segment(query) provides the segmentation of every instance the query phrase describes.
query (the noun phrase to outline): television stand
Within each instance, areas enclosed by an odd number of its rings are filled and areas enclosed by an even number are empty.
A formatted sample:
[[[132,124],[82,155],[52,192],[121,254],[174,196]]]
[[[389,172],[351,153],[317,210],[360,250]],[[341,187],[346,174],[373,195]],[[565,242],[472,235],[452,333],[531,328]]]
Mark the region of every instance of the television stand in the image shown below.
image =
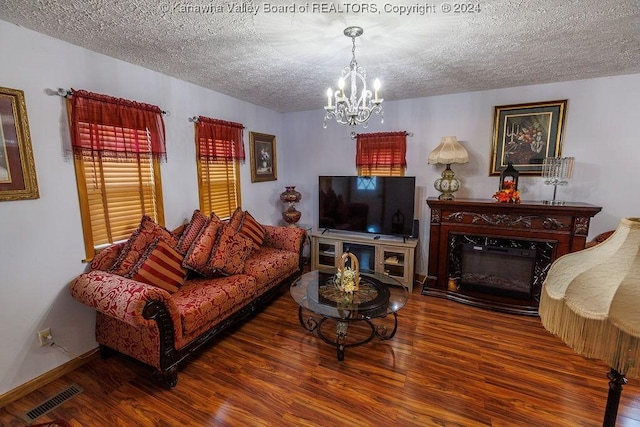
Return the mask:
[[[376,272],[389,275],[409,288],[409,292],[413,292],[415,256],[415,250],[418,243],[418,239],[399,238],[394,236],[374,235],[364,233],[344,232],[324,229],[311,232],[312,242],[312,269],[330,273],[335,271],[337,259],[347,252],[353,253],[358,259],[361,272]]]

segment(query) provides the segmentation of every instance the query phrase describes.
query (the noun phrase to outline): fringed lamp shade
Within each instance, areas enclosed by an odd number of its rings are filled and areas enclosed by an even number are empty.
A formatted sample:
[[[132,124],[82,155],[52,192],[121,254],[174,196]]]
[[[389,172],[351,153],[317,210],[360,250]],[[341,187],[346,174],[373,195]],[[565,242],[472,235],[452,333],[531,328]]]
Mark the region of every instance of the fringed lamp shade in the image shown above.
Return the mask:
[[[547,275],[543,287],[539,309],[539,313],[544,327],[558,336],[578,354],[606,362],[611,367],[608,399],[603,426],[614,426],[622,387],[626,382],[625,376],[638,377],[640,373],[640,218],[626,218],[621,220],[617,229],[608,239],[594,247],[565,255],[554,262]]]
[[[465,163],[469,162],[469,157],[466,150],[457,140],[455,136],[442,137],[440,144],[428,155],[428,164],[444,164]]]
[[[440,144],[428,155],[428,164],[446,164],[446,169],[442,172],[441,177],[434,182],[434,188],[441,192],[439,200],[454,200],[455,196],[452,194],[459,189],[461,184],[459,179],[455,177],[454,173],[449,166],[454,163],[466,163],[470,160],[467,151],[457,140],[455,136],[442,137]]]

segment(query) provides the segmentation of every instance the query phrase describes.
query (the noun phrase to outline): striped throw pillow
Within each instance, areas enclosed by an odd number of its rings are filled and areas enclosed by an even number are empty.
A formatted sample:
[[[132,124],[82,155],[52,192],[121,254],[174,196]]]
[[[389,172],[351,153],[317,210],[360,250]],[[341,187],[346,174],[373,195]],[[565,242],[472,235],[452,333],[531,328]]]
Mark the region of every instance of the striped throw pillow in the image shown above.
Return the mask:
[[[132,272],[131,279],[159,287],[171,293],[177,292],[184,283],[187,274],[187,270],[181,266],[183,256],[162,239],[156,239],[148,248]]]
[[[133,270],[137,264],[139,264],[142,256],[147,250],[150,244],[157,238],[161,238],[173,246],[177,243],[177,239],[170,231],[156,223],[147,215],[143,215],[139,226],[133,233],[121,249],[117,258],[108,272],[130,278]]]
[[[242,235],[251,239],[253,244],[252,246],[254,250],[259,250],[264,241],[265,236],[266,232],[260,223],[247,211],[245,211],[242,219],[241,224],[238,230]]]

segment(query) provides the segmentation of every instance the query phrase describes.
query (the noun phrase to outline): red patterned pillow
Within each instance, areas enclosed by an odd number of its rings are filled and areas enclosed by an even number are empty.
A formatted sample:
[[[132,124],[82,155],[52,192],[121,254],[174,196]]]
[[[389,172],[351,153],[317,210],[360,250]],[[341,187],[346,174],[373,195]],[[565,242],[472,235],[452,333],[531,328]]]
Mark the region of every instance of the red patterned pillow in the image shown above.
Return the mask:
[[[202,229],[207,223],[208,218],[199,210],[195,210],[192,215],[190,222],[185,227],[180,237],[176,246],[176,250],[182,254],[185,255],[199,234]]]
[[[225,275],[239,274],[243,272],[246,259],[252,251],[253,245],[253,241],[249,238],[236,231],[229,225],[224,225],[219,232],[218,240],[212,252],[208,267],[215,271],[219,271]]]
[[[124,244],[124,243],[120,244],[116,244],[106,247],[96,254],[91,262],[89,269],[90,271],[97,270],[108,271],[114,264]]]
[[[237,231],[240,227],[241,223],[242,223],[243,213],[242,209],[239,206],[233,213],[231,217],[229,219],[228,223],[233,229]]]
[[[208,266],[208,262],[211,256],[212,250],[216,241],[219,229],[225,224],[221,220],[215,216],[207,220],[205,225],[200,232],[188,250],[182,263],[183,267],[190,269],[209,278],[216,272]]]
[[[253,243],[253,249],[259,250],[264,240],[266,232],[260,223],[247,211],[243,213],[241,224],[238,230],[241,234],[251,239]]]
[[[147,248],[156,238],[160,238],[166,241],[170,246],[175,247],[177,240],[175,236],[168,230],[154,222],[149,216],[144,215],[141,220],[139,227],[134,232],[122,248],[114,264],[108,271],[114,274],[125,276],[131,271]]]
[[[184,283],[188,271],[181,264],[183,259],[182,255],[163,240],[157,238],[147,249],[131,272],[128,277],[134,280],[157,286],[171,293],[177,292]]]

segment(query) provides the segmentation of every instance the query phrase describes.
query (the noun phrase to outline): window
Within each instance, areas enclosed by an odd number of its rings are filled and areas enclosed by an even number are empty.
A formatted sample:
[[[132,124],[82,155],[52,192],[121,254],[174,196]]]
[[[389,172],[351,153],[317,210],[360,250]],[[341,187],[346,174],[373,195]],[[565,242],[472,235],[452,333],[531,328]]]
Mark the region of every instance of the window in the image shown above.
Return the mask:
[[[243,137],[243,125],[200,116],[195,124],[195,134],[200,210],[204,213],[214,212],[219,218],[228,218],[241,205],[239,168],[240,162],[245,160]]]
[[[205,213],[215,212],[218,217],[222,218],[226,218],[230,217],[237,207],[241,205],[240,190],[239,161],[233,160],[226,163],[213,163],[201,160],[198,160],[197,164],[198,168],[199,192],[200,210]]]
[[[406,132],[386,132],[382,133],[360,134],[357,137],[357,143],[356,164],[358,175],[363,176],[404,176],[406,168]]]
[[[161,180],[159,161],[165,157],[164,138],[164,126],[159,108],[142,104],[83,91],[74,91],[71,99],[68,103],[71,120],[72,146],[85,244],[86,260],[90,261],[100,248],[125,239],[138,227],[142,215],[147,215],[160,224],[164,224]]]

